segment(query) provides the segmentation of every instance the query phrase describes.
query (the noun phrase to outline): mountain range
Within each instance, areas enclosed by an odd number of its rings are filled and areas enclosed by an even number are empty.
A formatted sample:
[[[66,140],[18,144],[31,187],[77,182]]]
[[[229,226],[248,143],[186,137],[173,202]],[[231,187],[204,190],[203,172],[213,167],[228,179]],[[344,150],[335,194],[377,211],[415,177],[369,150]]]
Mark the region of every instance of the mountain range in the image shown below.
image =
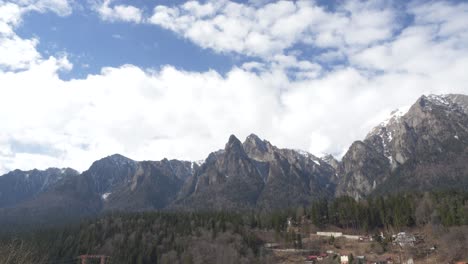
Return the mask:
[[[57,221],[115,211],[180,210],[248,210],[252,209],[271,210],[309,204],[313,200],[347,195],[359,200],[374,195],[411,191],[464,190],[468,187],[468,95],[422,95],[408,110],[394,111],[389,118],[370,131],[364,140],[355,141],[340,161],[329,155],[320,158],[304,151],[279,148],[251,133],[243,142],[231,135],[224,149],[213,152],[202,162],[195,162],[164,159],[160,161],[135,161],[118,154],[95,161],[88,170],[81,173],[69,168],[25,171],[15,170],[0,177],[0,222],[13,225],[19,219],[27,219],[37,222]]]

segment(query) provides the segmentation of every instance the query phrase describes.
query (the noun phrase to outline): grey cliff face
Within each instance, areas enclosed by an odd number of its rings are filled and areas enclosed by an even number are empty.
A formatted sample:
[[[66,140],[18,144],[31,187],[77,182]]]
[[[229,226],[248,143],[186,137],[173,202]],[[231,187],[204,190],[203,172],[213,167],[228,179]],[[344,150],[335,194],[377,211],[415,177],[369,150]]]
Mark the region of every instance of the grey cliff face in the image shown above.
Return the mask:
[[[337,195],[348,195],[357,199],[363,198],[374,190],[378,184],[382,183],[390,174],[390,165],[387,158],[376,150],[364,142],[360,141],[355,141],[343,158],[338,168],[338,180]]]
[[[330,180],[335,171],[332,166],[309,153],[302,153],[294,150],[280,149],[252,134],[242,143],[235,137],[231,136],[224,150],[212,153],[192,178],[188,180],[183,189],[183,195],[179,196],[180,200],[176,203],[178,206],[195,208],[209,206],[213,208],[231,208],[235,209],[256,208],[273,209],[286,207],[299,204],[306,204],[315,198],[331,196],[334,190],[334,185]]]
[[[354,143],[344,157],[337,173],[341,179],[338,189],[337,195],[350,195],[354,197],[363,197],[370,194],[378,187],[376,192],[381,192],[387,184],[392,182],[392,188],[388,188],[384,192],[400,190],[404,185],[399,186],[395,183],[396,179],[403,180],[401,175],[409,175],[404,180],[421,189],[432,188],[441,177],[463,179],[464,173],[445,175],[436,173],[429,179],[422,180],[417,174],[422,171],[426,171],[436,164],[450,167],[453,162],[462,163],[459,159],[464,159],[468,142],[468,121],[467,108],[468,96],[462,95],[445,95],[441,96],[432,95],[420,97],[410,108],[406,113],[394,112],[389,120],[384,122],[372,130],[367,136],[364,141],[359,143],[360,147]],[[425,182],[425,184],[415,184],[418,182]],[[447,157],[454,157],[447,161]]]
[[[140,211],[162,209],[172,202],[176,197],[186,179],[191,176],[192,171],[190,162],[186,162],[175,160],[169,160],[165,159],[161,161],[143,161],[137,163],[135,171],[129,177],[128,182],[122,182],[107,193],[101,196],[104,204],[104,210]]]
[[[323,157],[322,156],[322,160],[329,164],[330,166],[336,170],[339,166],[339,162],[333,155],[329,154],[327,155]]]
[[[78,175],[78,172],[69,168],[62,169],[54,168],[50,168],[42,171],[38,170],[25,171],[17,170],[13,171],[1,177],[0,178],[0,208],[14,206],[22,202],[32,199],[41,193],[46,192],[53,186],[65,178]]]
[[[234,136],[230,136],[229,140],[224,149],[210,154],[206,160],[195,173],[187,182],[186,186],[183,191],[185,191],[183,198],[179,203],[186,207],[208,209],[251,208],[256,202],[260,191],[264,185],[263,179],[254,162],[249,158],[245,152],[241,142]]]

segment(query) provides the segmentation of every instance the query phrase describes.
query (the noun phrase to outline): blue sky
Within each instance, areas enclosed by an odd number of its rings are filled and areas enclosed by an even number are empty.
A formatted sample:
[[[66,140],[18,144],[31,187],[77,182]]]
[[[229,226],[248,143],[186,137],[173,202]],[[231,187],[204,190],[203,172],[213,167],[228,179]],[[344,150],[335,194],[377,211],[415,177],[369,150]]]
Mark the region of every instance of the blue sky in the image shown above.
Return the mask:
[[[467,93],[468,44],[468,4],[464,1],[277,1],[253,0],[249,1],[211,0],[198,1],[42,0],[0,0],[0,138],[0,172],[16,169],[68,167],[84,170],[95,160],[104,156],[119,153],[138,160],[157,160],[165,157],[192,160],[204,159],[210,152],[222,147],[231,133],[242,139],[252,132],[281,147],[302,149],[317,155],[331,153],[339,158],[354,140],[362,139],[393,110],[411,105],[422,94]]]
[[[217,54],[197,46],[190,42],[181,39],[171,32],[151,25],[139,25],[121,22],[113,23],[102,21],[97,15],[89,14],[90,10],[85,9],[77,11],[65,18],[52,13],[45,14],[35,13],[29,13],[23,19],[23,23],[17,32],[19,36],[27,38],[40,37],[40,44],[36,47],[41,54],[55,55],[63,53],[68,54],[70,61],[76,65],[73,70],[63,75],[64,78],[82,78],[89,74],[99,73],[102,67],[115,67],[125,64],[133,64],[146,68],[156,68],[168,64],[190,71],[205,71],[209,69],[216,69],[222,72],[226,72],[239,61],[239,57]]]
[[[82,78],[89,74],[98,74],[103,67],[117,67],[124,64],[133,64],[145,68],[158,68],[162,65],[172,65],[178,68],[189,71],[203,71],[214,69],[223,74],[227,72],[234,66],[239,66],[252,57],[241,54],[233,54],[214,52],[210,49],[202,48],[190,41],[182,38],[173,32],[152,25],[128,23],[120,21],[114,22],[104,21],[93,12],[92,5],[81,5],[69,15],[63,16],[53,13],[42,13],[32,12],[25,15],[22,24],[16,31],[18,35],[24,38],[31,38],[36,37],[41,40],[36,49],[43,55],[53,55],[67,54],[69,59],[75,66],[72,70],[61,74],[63,79]],[[130,4],[149,14],[156,5],[178,6],[186,1],[113,1],[114,4]],[[298,58],[312,60],[315,56],[327,50],[299,43],[289,48],[289,50],[299,50],[303,53]],[[341,6],[334,1],[317,1],[318,5],[324,9],[333,10]],[[336,60],[322,65],[326,68],[330,68],[336,64],[345,64],[347,60]],[[399,16],[399,23],[408,24],[411,20],[411,15]],[[391,4],[398,8],[404,7],[406,1],[396,1]],[[248,1],[234,1],[238,3],[248,4]]]

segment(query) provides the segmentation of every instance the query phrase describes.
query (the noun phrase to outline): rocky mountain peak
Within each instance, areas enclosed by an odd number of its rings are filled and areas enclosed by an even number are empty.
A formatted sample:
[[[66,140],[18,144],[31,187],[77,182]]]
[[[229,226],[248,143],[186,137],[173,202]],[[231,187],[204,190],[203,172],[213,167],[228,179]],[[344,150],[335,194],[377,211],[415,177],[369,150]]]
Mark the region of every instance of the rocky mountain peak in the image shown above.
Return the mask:
[[[468,97],[467,95],[457,94],[449,94],[445,96],[452,101],[452,102],[457,104],[464,112],[466,114],[468,114]]]
[[[83,173],[84,177],[88,178],[92,183],[94,187],[94,191],[101,194],[107,193],[110,189],[124,181],[130,181],[131,177],[135,174],[139,163],[120,154],[115,154],[101,159],[96,161],[92,164],[88,170]]]
[[[461,112],[467,115],[468,111],[468,96],[459,94],[438,95],[430,94],[421,96],[413,106],[410,112],[418,113],[418,110],[422,112],[429,113],[434,113],[443,112],[447,114],[451,112]]]
[[[430,186],[438,181],[438,177],[446,176],[451,173],[442,173],[436,177],[434,172],[450,163],[457,163],[463,157],[465,147],[468,142],[468,95],[423,95],[406,111],[393,111],[388,119],[378,125],[368,134],[363,142],[355,142],[349,149],[347,153],[343,158],[338,174],[343,179],[338,190],[354,197],[362,197],[374,191],[374,180],[378,186],[385,181],[394,179],[397,188],[403,188],[396,183],[405,174],[404,180],[415,184],[419,188],[424,185]],[[431,167],[431,180],[419,181],[412,176],[420,172],[427,177],[427,167]],[[443,157],[450,157],[438,165],[437,169],[433,168],[436,161]],[[456,178],[462,176],[458,171],[450,174]]]
[[[236,136],[232,135],[231,135],[226,145],[225,146],[225,152],[229,154],[237,154],[243,156],[247,155],[246,154],[243,147],[241,142]]]
[[[117,165],[121,165],[128,164],[136,163],[135,161],[120,154],[116,154],[118,153],[111,155],[100,160],[98,161],[104,162],[108,162],[113,163]]]
[[[332,167],[336,170],[337,169],[339,165],[339,161],[332,155],[330,154],[326,154],[328,155],[323,156],[321,159]]]
[[[274,148],[271,144],[271,143],[265,140],[260,139],[257,135],[253,134],[250,134],[246,139],[243,144],[243,147],[248,156],[253,159],[258,160],[266,160],[271,159],[273,154]]]
[[[246,139],[243,144],[244,147],[248,146],[251,147],[256,147],[259,151],[264,152],[268,151],[267,149],[266,142],[260,139],[257,135],[253,134],[250,134]]]
[[[385,140],[387,142],[382,142],[385,144],[392,140],[393,137],[392,132],[401,122],[403,118],[408,112],[410,108],[409,106],[405,106],[407,107],[403,107],[393,110],[387,118],[378,125],[372,129],[370,133],[366,136],[366,140],[374,136],[379,136]]]

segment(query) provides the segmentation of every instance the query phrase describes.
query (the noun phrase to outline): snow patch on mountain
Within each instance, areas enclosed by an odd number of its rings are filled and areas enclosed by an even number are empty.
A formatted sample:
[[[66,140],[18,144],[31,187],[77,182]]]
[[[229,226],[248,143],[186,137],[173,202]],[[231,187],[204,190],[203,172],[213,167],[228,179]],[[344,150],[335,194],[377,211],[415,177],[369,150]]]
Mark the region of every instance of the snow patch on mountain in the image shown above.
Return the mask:
[[[427,96],[427,99],[433,103],[442,106],[451,106],[452,104],[451,100],[449,99],[447,95],[436,95],[432,94]]]
[[[112,193],[108,192],[101,195],[101,196],[103,200],[107,200],[108,196]]]
[[[398,125],[401,123],[402,119],[408,112],[411,106],[405,106],[391,112],[388,117],[383,120],[380,124],[373,129],[371,131],[366,137],[367,139],[376,136],[380,138],[383,149],[383,155],[388,158],[390,163],[394,162],[391,152],[390,147],[394,139],[395,135],[395,131],[398,130]]]
[[[312,154],[306,151],[300,149],[296,149],[293,151],[295,151],[302,156],[313,161],[315,164],[320,165],[321,165],[320,160],[320,159],[316,157]]]
[[[411,106],[404,106],[406,107],[402,107],[391,112],[389,116],[382,122],[381,122],[379,126],[386,126],[394,122],[399,122],[404,115],[409,111],[410,107]]]

